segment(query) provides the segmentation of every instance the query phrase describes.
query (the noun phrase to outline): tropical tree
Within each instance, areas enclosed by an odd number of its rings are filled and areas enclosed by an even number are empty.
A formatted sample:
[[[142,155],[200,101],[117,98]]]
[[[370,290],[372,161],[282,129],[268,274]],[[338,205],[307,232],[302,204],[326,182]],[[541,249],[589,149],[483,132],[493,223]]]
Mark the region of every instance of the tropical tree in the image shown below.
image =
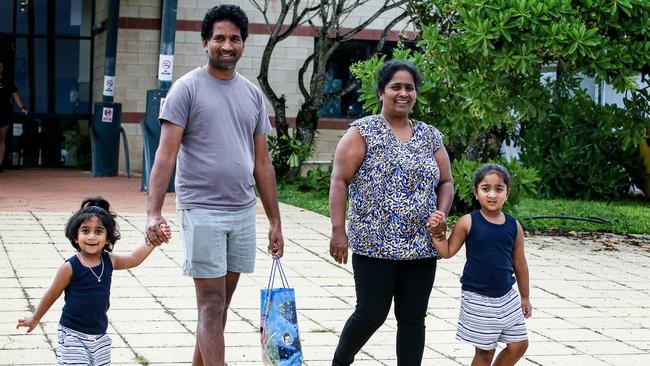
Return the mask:
[[[540,123],[550,129],[563,100],[577,95],[581,91],[580,79],[587,76],[595,78],[597,86],[603,82],[614,86],[618,92],[628,92],[624,113],[616,112],[626,118],[606,127],[615,130],[617,141],[628,150],[642,147],[648,131],[648,78],[650,71],[650,3],[643,0],[585,0],[581,1],[561,0],[482,0],[428,1],[414,0],[412,6],[414,22],[421,27],[420,52],[398,50],[393,56],[411,60],[419,66],[425,80],[416,117],[435,125],[446,133],[447,145],[453,158],[465,155],[474,160],[487,160],[496,158],[505,139],[514,137],[533,122]],[[374,74],[380,63],[372,59],[355,67],[354,72],[365,84],[372,85]],[[367,110],[377,109],[376,97],[370,87],[361,86]],[[535,161],[542,163],[545,159],[538,154]],[[523,141],[530,147],[536,141]],[[640,74],[641,85],[636,84]]]
[[[263,53],[258,80],[262,90],[272,105],[275,114],[276,136],[271,142],[276,173],[283,176],[299,173],[299,165],[309,156],[315,138],[320,109],[325,101],[340,97],[357,87],[354,83],[340,90],[330,93],[325,93],[326,67],[328,62],[337,49],[371,24],[386,12],[393,11],[396,15],[384,28],[376,51],[380,50],[389,31],[398,23],[407,17],[405,6],[409,0],[381,0],[376,7],[377,1],[363,0],[323,0],[317,1],[283,0],[278,1],[264,0],[249,0],[262,15],[269,30],[270,36]],[[295,29],[300,25],[310,26],[318,40],[315,49],[304,61],[297,75],[297,81],[303,99],[297,115],[294,133],[290,134],[286,112],[287,108],[286,97],[277,93],[271,84],[269,77],[270,62],[276,46],[292,34]],[[364,22],[349,28],[343,26],[346,19],[362,9],[367,12]],[[309,81],[305,81],[308,70],[312,72]]]

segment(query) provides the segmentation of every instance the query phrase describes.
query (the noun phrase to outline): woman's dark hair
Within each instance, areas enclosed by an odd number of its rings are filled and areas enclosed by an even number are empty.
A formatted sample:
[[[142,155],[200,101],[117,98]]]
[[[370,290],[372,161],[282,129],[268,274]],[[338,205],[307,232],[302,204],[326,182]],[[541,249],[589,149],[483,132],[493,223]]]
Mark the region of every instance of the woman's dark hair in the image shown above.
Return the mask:
[[[416,66],[408,61],[392,59],[384,63],[378,73],[376,85],[376,92],[383,92],[385,88],[388,83],[398,71],[406,71],[410,73],[414,81],[416,92],[421,84],[421,77],[419,72]]]
[[[483,165],[474,172],[473,183],[474,189],[478,189],[478,186],[483,179],[489,174],[495,174],[499,176],[503,181],[508,189],[510,188],[510,177],[508,172],[506,168],[498,164],[489,163]]]
[[[117,224],[115,220],[115,214],[110,211],[109,202],[98,196],[84,199],[81,204],[81,208],[71,216],[66,225],[65,234],[75,249],[80,252],[80,247],[77,241],[79,229],[83,222],[93,217],[97,217],[106,229],[107,244],[104,248],[105,251],[112,252],[115,242],[120,239],[120,235]]]
[[[203,41],[208,42],[212,36],[213,24],[218,21],[227,20],[235,24],[240,30],[242,41],[245,42],[248,35],[248,19],[246,14],[239,6],[230,4],[222,4],[214,7],[207,12],[201,24],[201,36]]]

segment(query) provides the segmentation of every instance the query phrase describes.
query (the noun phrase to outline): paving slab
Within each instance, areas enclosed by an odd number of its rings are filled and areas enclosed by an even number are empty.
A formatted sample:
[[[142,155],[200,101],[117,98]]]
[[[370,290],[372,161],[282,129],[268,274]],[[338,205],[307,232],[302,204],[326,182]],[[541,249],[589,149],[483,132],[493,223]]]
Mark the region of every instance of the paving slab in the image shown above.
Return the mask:
[[[611,237],[559,237],[526,235],[526,252],[530,269],[533,316],[527,321],[531,345],[519,365],[650,365],[650,283],[647,279],[650,268],[650,244],[646,239]],[[10,171],[0,174],[0,305],[0,365],[52,365],[55,359],[56,328],[63,299],[56,302],[32,335],[15,329],[17,319],[28,315],[50,283],[58,266],[75,252],[62,233],[66,220],[85,196],[102,194],[115,206],[122,235],[115,252],[127,252],[142,242],[145,219],[144,208],[146,197],[139,189],[139,178],[94,178],[82,171]],[[173,230],[172,242],[157,249],[140,267],[114,273],[109,333],[114,342],[113,364],[123,366],[148,365],[190,365],[195,340],[196,312],[192,281],[179,273],[182,254],[172,195],[168,194],[164,210]],[[338,265],[328,257],[329,218],[296,207],[281,205],[286,251],[283,263],[291,284],[295,289],[305,362],[309,366],[329,365],[342,328],[355,303],[351,264]],[[259,344],[259,292],[266,284],[271,261],[266,252],[265,238],[269,226],[258,204],[258,223],[256,272],[242,277],[231,306],[226,333],[226,358],[229,366],[261,366],[261,352]],[[473,353],[472,347],[454,340],[460,297],[459,277],[464,266],[464,253],[439,263],[426,321],[427,331],[423,365],[469,365]],[[354,365],[395,365],[395,320],[392,313],[359,354]]]

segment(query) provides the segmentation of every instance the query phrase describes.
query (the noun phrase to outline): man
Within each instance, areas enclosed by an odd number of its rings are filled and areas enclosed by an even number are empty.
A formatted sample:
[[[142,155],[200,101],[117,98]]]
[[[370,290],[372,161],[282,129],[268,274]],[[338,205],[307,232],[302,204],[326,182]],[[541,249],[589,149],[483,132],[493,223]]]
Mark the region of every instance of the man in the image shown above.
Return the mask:
[[[253,273],[255,256],[255,187],[258,192],[270,223],[268,251],[276,257],[282,256],[284,246],[276,190],[275,176],[266,141],[266,135],[271,129],[261,91],[249,81],[236,72],[235,67],[242,54],[248,33],[248,20],[246,14],[236,5],[219,5],[208,11],[202,23],[201,38],[208,60],[207,64],[188,73],[176,81],[168,93],[160,114],[161,137],[150,179],[150,189],[147,204],[147,241],[156,246],[166,240],[159,226],[165,222],[161,210],[167,185],[177,159],[176,182],[177,210],[185,255],[183,274],[194,278],[198,315],[197,336],[193,365],[224,365],[224,330],[228,307],[241,273]]]

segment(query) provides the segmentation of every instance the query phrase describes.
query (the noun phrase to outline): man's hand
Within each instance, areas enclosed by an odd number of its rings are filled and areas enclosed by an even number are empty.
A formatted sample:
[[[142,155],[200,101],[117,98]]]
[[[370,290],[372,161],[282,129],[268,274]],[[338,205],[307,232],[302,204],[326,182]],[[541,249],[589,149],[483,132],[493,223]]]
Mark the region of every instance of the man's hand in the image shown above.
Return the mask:
[[[340,263],[346,264],[348,259],[348,249],[349,247],[347,235],[345,233],[333,232],[331,237],[330,244],[330,255],[337,263],[342,264]]]
[[[284,253],[284,242],[282,232],[280,226],[271,225],[268,235],[269,242],[268,247],[268,252],[275,258],[281,258]]]
[[[165,242],[168,242],[171,235],[171,232],[167,223],[165,219],[160,215],[149,215],[147,221],[145,236],[146,244],[151,245],[158,246]],[[163,228],[165,228],[169,234],[169,237],[166,233]]]
[[[168,240],[171,239],[172,235],[170,226],[169,225],[165,223],[166,224],[160,224],[160,227],[164,235]]]

